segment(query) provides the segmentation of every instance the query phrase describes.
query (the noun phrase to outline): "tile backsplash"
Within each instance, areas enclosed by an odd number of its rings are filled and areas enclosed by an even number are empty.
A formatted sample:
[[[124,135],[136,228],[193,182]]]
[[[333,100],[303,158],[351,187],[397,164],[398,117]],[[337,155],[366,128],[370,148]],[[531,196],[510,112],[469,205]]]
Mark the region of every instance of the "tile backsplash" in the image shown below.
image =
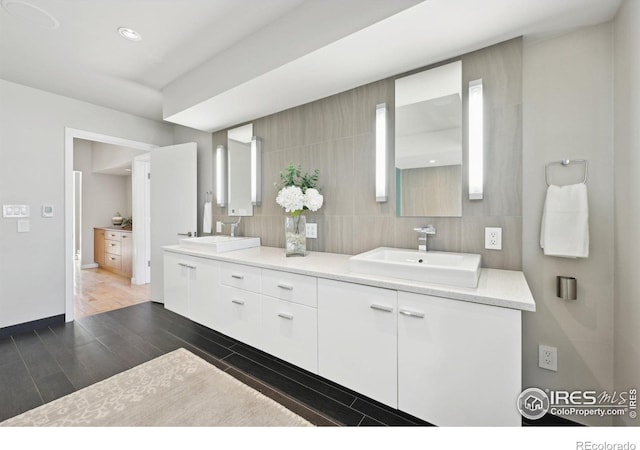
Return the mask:
[[[326,202],[317,213],[307,213],[307,222],[318,223],[318,239],[307,239],[307,249],[314,251],[355,254],[382,246],[417,248],[417,235],[412,228],[434,223],[438,233],[430,239],[430,248],[436,250],[481,253],[484,267],[521,270],[522,264],[522,39],[518,38],[461,56],[463,74],[463,155],[467,154],[467,87],[470,80],[483,78],[485,99],[485,192],[483,201],[466,200],[466,161],[463,160],[463,194],[462,217],[396,217],[394,167],[389,167],[389,202],[377,204],[374,193],[375,105],[386,101],[389,111],[390,161],[393,161],[394,80],[403,74],[379,81],[252,121],[255,135],[261,138],[263,144],[262,173],[263,201],[261,206],[254,208],[254,216],[242,218],[244,235],[260,236],[264,246],[284,247],[284,211],[275,202],[280,171],[289,163],[300,164],[304,171],[320,170],[319,186]],[[487,225],[503,227],[503,251],[484,250],[484,229]],[[227,131],[213,133],[213,148],[220,144],[226,145]],[[214,220],[229,221],[225,209],[215,206]]]

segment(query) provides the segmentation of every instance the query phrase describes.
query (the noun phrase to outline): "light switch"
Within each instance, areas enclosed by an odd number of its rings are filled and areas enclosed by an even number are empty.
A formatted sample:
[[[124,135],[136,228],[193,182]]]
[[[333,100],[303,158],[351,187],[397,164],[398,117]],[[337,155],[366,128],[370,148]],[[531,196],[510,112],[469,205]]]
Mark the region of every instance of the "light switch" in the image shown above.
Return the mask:
[[[25,233],[30,232],[30,222],[27,218],[22,220],[18,220],[17,223],[17,232],[20,233]]]
[[[30,213],[30,209],[28,205],[3,205],[3,218],[16,218],[29,217]]]
[[[45,218],[50,218],[54,217],[54,210],[53,205],[42,205],[42,217]]]

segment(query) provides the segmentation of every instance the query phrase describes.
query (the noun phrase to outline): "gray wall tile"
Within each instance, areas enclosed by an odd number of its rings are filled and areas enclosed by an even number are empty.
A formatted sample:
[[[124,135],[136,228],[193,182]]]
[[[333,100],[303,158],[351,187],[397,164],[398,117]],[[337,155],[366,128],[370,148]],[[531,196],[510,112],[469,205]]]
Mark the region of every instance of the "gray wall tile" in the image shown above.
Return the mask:
[[[243,219],[244,233],[260,236],[264,246],[284,247],[284,210],[275,203],[279,174],[288,163],[301,164],[303,171],[320,170],[319,186],[326,203],[317,213],[308,213],[308,222],[318,223],[318,239],[307,239],[308,250],[354,254],[382,246],[417,248],[417,235],[412,228],[432,223],[437,227],[437,234],[429,239],[433,250],[474,252],[482,254],[484,267],[519,269],[522,264],[522,220],[522,40],[515,39],[459,57],[463,60],[463,200],[462,217],[396,217],[394,155],[394,77],[368,84],[339,94],[255,120],[253,132],[263,140],[263,205],[254,209],[254,217]],[[466,197],[467,187],[466,89],[469,80],[482,77],[484,81],[486,110],[485,145],[486,150],[485,199],[471,203]],[[389,200],[385,203],[376,203],[374,186],[375,152],[375,105],[385,101],[389,108]],[[484,250],[484,226],[503,226],[503,252]],[[228,221],[225,208],[214,207],[214,219]],[[213,134],[214,149],[218,142],[226,144],[226,131]]]

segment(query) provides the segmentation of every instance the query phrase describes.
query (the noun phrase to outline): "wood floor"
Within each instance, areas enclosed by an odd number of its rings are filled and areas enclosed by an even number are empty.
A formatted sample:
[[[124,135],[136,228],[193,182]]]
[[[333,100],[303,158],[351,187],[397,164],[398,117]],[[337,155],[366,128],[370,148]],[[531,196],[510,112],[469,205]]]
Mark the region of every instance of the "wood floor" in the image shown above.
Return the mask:
[[[130,279],[99,268],[91,269],[80,269],[79,264],[76,264],[74,278],[74,317],[77,319],[145,302],[150,300],[150,284],[142,285],[132,285]]]

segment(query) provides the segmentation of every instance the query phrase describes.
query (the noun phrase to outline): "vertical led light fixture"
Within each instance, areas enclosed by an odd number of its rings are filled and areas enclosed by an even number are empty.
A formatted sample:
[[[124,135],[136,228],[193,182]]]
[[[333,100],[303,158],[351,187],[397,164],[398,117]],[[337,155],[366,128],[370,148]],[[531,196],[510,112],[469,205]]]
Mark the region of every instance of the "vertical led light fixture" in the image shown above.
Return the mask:
[[[216,149],[216,197],[217,205],[221,207],[226,207],[227,199],[226,193],[227,185],[226,177],[227,173],[227,155],[226,148],[222,145],[218,145]]]
[[[387,161],[387,107],[386,103],[376,104],[376,138],[375,149],[376,153],[375,180],[376,202],[386,202],[388,198]]]
[[[478,79],[469,82],[469,110],[468,157],[468,168],[469,200],[481,200],[483,196],[483,131],[484,127],[483,122],[483,86],[482,79]]]
[[[251,172],[250,191],[251,201],[252,205],[257,206],[261,205],[261,150],[261,140],[253,135],[251,142],[250,155]]]

